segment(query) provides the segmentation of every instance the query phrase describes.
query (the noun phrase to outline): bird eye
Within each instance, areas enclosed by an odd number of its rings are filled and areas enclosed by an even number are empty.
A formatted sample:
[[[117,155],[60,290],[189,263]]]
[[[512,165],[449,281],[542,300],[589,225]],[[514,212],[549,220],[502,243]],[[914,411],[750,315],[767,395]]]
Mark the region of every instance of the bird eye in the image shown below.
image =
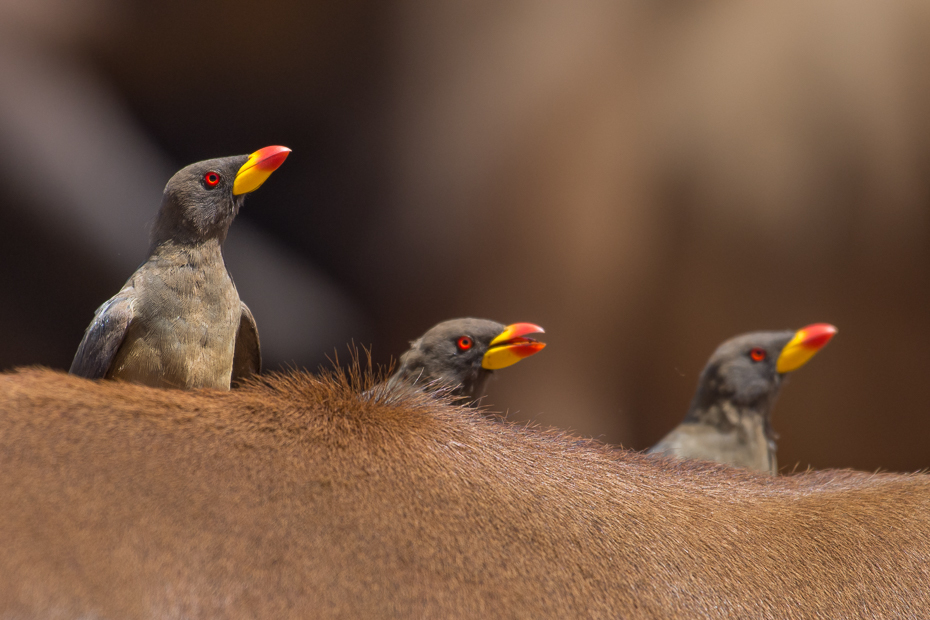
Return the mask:
[[[456,344],[460,351],[464,351],[468,350],[472,348],[474,344],[472,338],[467,336],[463,336],[458,339]]]
[[[766,359],[768,353],[764,349],[760,348],[753,348],[750,352],[750,356],[752,360],[756,362],[760,362]]]
[[[221,177],[217,172],[211,171],[205,174],[203,178],[205,184],[208,188],[212,188],[216,186],[220,181]]]

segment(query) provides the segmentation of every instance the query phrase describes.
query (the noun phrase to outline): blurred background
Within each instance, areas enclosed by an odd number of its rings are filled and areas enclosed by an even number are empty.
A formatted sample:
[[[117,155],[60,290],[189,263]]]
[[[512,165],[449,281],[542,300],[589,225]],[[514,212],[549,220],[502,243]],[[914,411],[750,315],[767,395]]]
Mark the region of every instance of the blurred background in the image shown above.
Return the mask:
[[[491,2],[159,0],[0,0],[0,320],[0,368],[38,363],[66,370],[97,305],[116,292],[146,255],[148,230],[168,177],[186,163],[284,143],[294,151],[284,166],[244,206],[225,246],[228,267],[259,325],[267,369],[289,365],[314,369],[352,340],[372,347],[376,362],[386,363],[435,322],[463,315],[544,325],[547,351],[500,373],[489,387],[489,403],[515,420],[531,420],[645,450],[683,418],[703,363],[720,342],[741,332],[832,322],[840,333],[811,363],[791,375],[773,415],[783,469],[814,467],[913,470],[930,466],[930,20],[930,4],[917,0],[782,0],[687,3],[675,0]]]

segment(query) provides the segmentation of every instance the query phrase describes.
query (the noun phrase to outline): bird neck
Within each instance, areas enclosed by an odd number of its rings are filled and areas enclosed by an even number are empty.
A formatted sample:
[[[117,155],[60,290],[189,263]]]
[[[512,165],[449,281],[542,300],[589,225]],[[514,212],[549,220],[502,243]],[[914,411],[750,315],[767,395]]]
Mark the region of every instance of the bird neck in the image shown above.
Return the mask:
[[[478,405],[485,394],[485,389],[491,372],[480,368],[474,378],[468,378],[455,393],[457,396],[461,396],[464,401],[468,404]]]
[[[165,260],[193,265],[199,265],[209,263],[224,263],[222,252],[222,242],[216,238],[200,239],[196,242],[180,241],[176,239],[170,239],[154,242],[150,254],[151,258]]]
[[[225,240],[228,231],[220,228],[208,233],[198,230],[191,226],[177,225],[176,223],[164,222],[160,217],[153,227],[151,238],[151,247],[171,242],[180,245],[192,246],[212,241],[221,246]]]
[[[729,432],[735,430],[753,431],[760,426],[767,440],[774,442],[777,437],[771,426],[770,413],[770,403],[766,402],[755,406],[740,405],[729,400],[721,400],[708,405],[700,406],[693,405],[685,418],[685,422],[709,425],[724,432]]]
[[[227,210],[220,212],[216,210],[195,209],[180,203],[171,196],[165,195],[152,229],[151,240],[152,247],[172,240],[179,244],[194,245],[214,239],[221,245],[225,240],[229,227],[238,209],[236,203],[231,211]]]
[[[424,364],[410,357],[410,352],[401,357],[401,367],[387,380],[386,385],[389,390],[397,389],[404,385],[416,386],[420,389],[432,391],[439,390],[451,395],[455,401],[464,404],[477,404],[484,395],[487,382],[492,372],[480,368],[474,376],[467,376],[461,379],[444,376],[440,373],[431,374]]]

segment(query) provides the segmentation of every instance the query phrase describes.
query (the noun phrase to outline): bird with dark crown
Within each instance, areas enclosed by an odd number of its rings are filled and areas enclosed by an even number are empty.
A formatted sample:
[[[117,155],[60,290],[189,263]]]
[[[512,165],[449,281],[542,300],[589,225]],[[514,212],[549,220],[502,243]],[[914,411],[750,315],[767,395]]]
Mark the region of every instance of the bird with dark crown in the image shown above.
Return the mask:
[[[713,354],[701,374],[697,390],[685,419],[647,452],[673,457],[709,460],[740,467],[777,474],[775,434],[771,425],[771,412],[786,374],[802,366],[832,339],[837,330],[830,324],[812,324],[796,332],[756,332],[742,335],[724,342]]]
[[[410,349],[401,356],[398,369],[386,383],[388,391],[403,386],[415,386],[421,389],[434,390],[440,389],[449,391],[457,400],[471,404],[478,404],[484,395],[487,382],[493,371],[507,367],[542,350],[546,344],[526,336],[545,332],[540,326],[529,323],[516,323],[508,326],[489,320],[470,318],[462,318],[439,323],[411,344]]]
[[[116,295],[99,307],[79,346],[69,373],[88,378],[120,379],[156,387],[229,389],[231,384],[261,370],[260,342],[255,321],[248,307],[241,301],[223,260],[222,246],[230,226],[243,203],[245,195],[257,189],[283,162],[291,150],[281,146],[269,146],[247,155],[207,160],[189,165],[172,176],[165,187],[161,207],[153,228],[149,256]]]

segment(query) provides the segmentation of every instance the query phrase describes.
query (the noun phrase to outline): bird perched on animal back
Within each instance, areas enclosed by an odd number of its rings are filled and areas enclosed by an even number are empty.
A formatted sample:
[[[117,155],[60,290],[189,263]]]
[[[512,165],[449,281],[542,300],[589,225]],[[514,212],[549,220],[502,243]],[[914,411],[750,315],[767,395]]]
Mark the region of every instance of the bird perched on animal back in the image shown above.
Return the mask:
[[[462,318],[439,323],[417,340],[411,342],[411,348],[401,356],[399,368],[386,384],[391,389],[403,384],[415,385],[424,389],[448,388],[454,396],[470,403],[477,403],[483,395],[487,381],[493,371],[507,367],[543,349],[546,344],[525,336],[545,332],[541,327],[528,323],[516,323],[508,326],[489,320],[469,318]]]
[[[813,324],[795,332],[757,332],[738,336],[722,344],[711,357],[700,376],[698,388],[684,421],[648,452],[669,456],[717,461],[721,463],[777,474],[775,434],[771,427],[771,411],[786,373],[798,369],[831,340],[837,329],[830,324]]]
[[[245,195],[257,189],[286,158],[291,150],[281,146],[269,146],[247,155],[201,161],[183,168],[168,181],[152,232],[150,255],[116,295],[103,304],[97,311],[77,350],[69,373],[89,378],[121,379],[157,387],[229,389],[232,382],[261,371],[260,343],[256,323],[248,307],[241,301],[223,260],[222,247],[230,225],[244,202]]]

